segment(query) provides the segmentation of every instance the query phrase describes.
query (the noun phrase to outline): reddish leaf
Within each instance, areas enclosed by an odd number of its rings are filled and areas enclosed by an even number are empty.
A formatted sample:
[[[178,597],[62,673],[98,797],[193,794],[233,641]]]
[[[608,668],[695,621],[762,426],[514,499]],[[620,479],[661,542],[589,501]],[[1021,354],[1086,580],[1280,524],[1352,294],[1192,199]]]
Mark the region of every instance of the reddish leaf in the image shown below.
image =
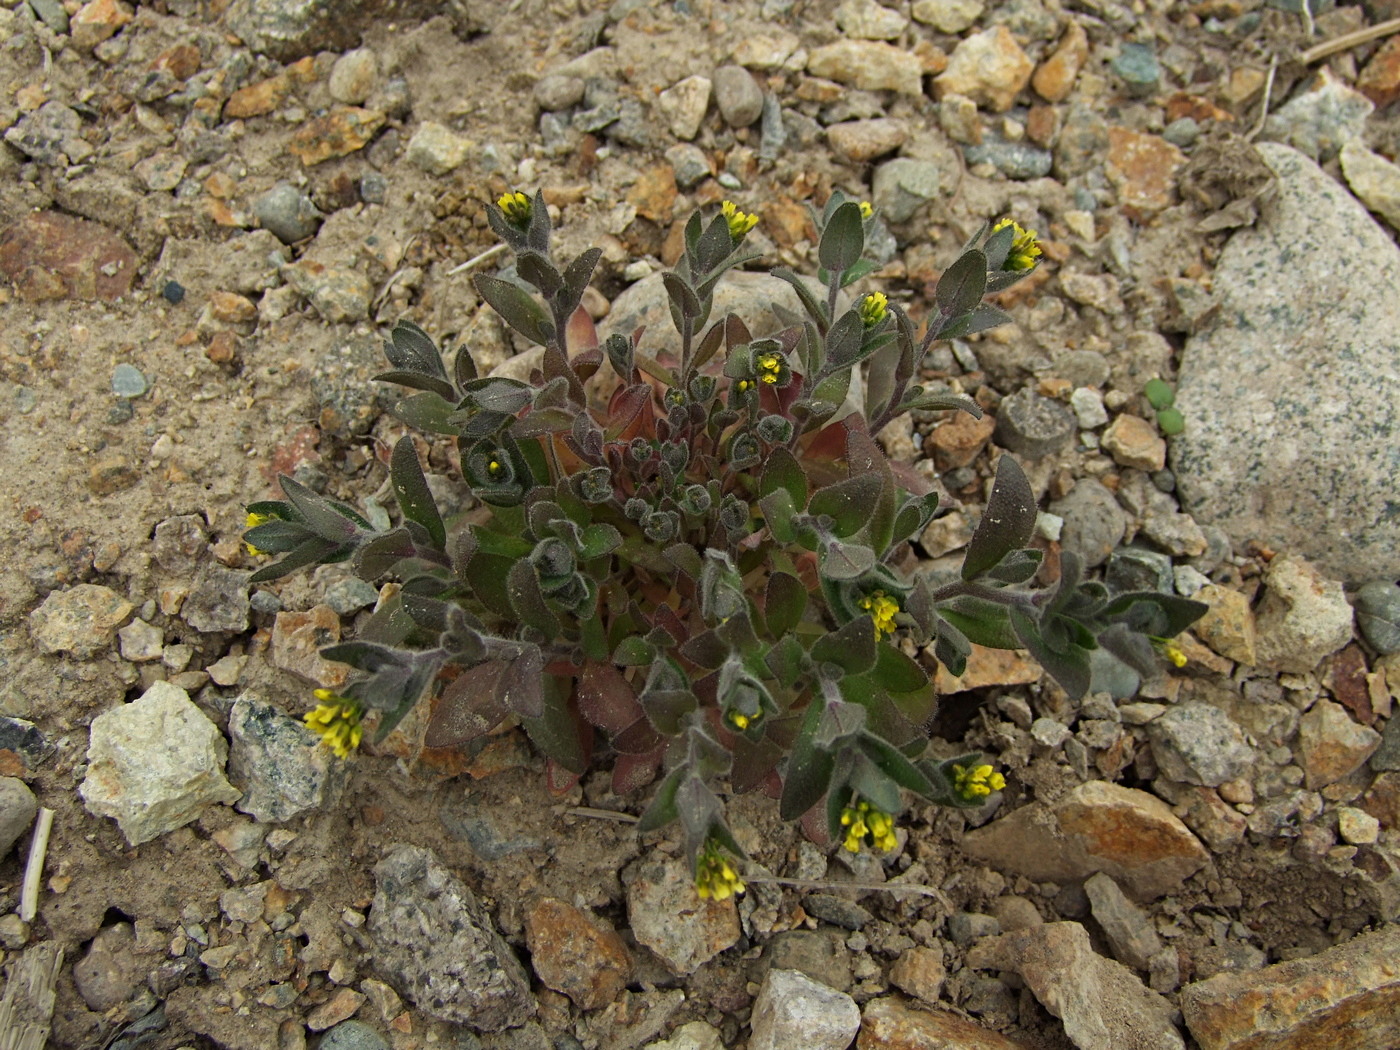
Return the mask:
[[[442,747],[460,745],[487,734],[507,716],[508,708],[501,698],[498,683],[507,666],[503,661],[490,661],[467,670],[446,686],[430,719],[424,741],[427,747]]]
[[[546,759],[546,783],[547,789],[552,795],[561,796],[568,794],[577,784],[582,774],[570,772],[552,759]]]
[[[612,744],[615,750],[621,754],[639,755],[649,753],[662,744],[662,738],[652,726],[649,719],[642,717],[612,738]]]
[[[590,722],[615,736],[645,717],[643,711],[637,700],[635,690],[618,669],[608,664],[589,662],[585,666],[576,688],[576,695],[580,713]]]
[[[587,310],[581,306],[576,309],[566,325],[565,340],[571,356],[598,348],[599,344],[596,327]]]
[[[660,765],[664,748],[657,748],[647,753],[638,755],[620,754],[615,761],[612,779],[612,793],[622,796],[634,793],[653,781]]]

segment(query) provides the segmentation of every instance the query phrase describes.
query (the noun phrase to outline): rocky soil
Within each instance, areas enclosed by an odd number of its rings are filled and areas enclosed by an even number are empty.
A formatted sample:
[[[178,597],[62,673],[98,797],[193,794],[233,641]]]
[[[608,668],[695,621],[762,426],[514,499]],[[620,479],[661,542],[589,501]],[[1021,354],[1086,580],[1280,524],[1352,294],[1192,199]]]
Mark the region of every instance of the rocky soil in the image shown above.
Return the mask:
[[[1396,0],[1345,6],[1289,0],[349,0],[4,0],[0,5],[0,506],[0,881],[4,1035],[58,1048],[674,1050],[931,1047],[1114,1050],[1341,1047],[1380,1050],[1400,1045],[1400,717],[1400,511],[1400,249],[1400,38]],[[930,353],[923,380],[975,395],[986,420],[931,414],[891,425],[886,447],[939,481],[950,497],[913,552],[923,573],[958,564],[999,455],[1016,455],[1043,498],[1037,543],[1080,552],[1115,587],[1163,586],[1212,608],[1183,644],[1187,663],[1147,682],[1101,675],[1090,698],[1073,704],[1021,654],[979,652],[961,681],[942,674],[935,748],[984,750],[1009,781],[981,812],[907,811],[892,855],[853,857],[810,843],[761,796],[734,801],[736,833],[756,861],[738,904],[696,901],[673,834],[639,838],[630,825],[647,797],[616,798],[602,772],[561,798],[546,791],[541,762],[514,729],[466,752],[423,749],[411,734],[338,764],[297,723],[314,687],[344,680],[315,650],[353,632],[378,595],[335,567],[250,589],[242,510],[286,473],[388,520],[387,453],[403,429],[374,385],[385,327],[406,317],[494,368],[518,352],[468,280],[501,267],[482,204],[513,187],[545,190],[566,250],[605,249],[589,308],[606,328],[658,313],[657,271],[675,260],[689,211],[730,198],[763,216],[751,238],[775,263],[814,267],[807,208],[838,188],[881,208],[880,269],[867,282],[921,317],[941,269],[985,219],[1008,214],[1042,234],[1042,266],[1002,301],[1017,323]],[[30,914],[21,887],[40,812],[54,819]],[[462,509],[451,448],[423,442],[447,505]],[[1143,396],[1153,377],[1172,386],[1184,431]]]

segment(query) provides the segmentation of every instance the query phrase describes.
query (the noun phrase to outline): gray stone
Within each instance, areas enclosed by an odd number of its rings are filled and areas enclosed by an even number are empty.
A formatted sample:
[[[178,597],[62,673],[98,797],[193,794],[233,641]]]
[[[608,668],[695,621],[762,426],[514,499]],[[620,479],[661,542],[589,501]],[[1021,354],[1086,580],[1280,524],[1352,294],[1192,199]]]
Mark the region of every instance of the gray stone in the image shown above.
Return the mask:
[[[1234,721],[1220,709],[1209,704],[1192,701],[1173,706],[1159,718],[1148,724],[1147,731],[1154,757],[1162,773],[1170,780],[1212,787],[1243,776],[1249,772],[1257,757]]]
[[[469,793],[449,801],[438,810],[438,816],[444,828],[453,836],[467,843],[475,855],[484,863],[492,863],[508,855],[524,851],[542,849],[545,845],[539,837],[516,834],[514,829],[505,824],[491,806],[486,805]]]
[[[318,1050],[389,1050],[390,1045],[377,1031],[367,1024],[357,1020],[351,1019],[343,1021],[327,1030],[318,1044]]]
[[[1379,215],[1394,228],[1400,231],[1400,167],[1354,141],[1342,147],[1339,157],[1344,175],[1351,190],[1369,209]]]
[[[249,573],[233,569],[211,562],[201,567],[193,582],[189,595],[181,607],[181,616],[192,628],[205,633],[225,632],[236,633],[248,628],[250,608],[247,591]]]
[[[712,90],[712,80],[701,76],[690,76],[679,81],[658,95],[656,101],[657,108],[667,122],[668,129],[675,138],[689,141],[698,134],[708,108]]]
[[[1279,192],[1254,227],[1236,232],[1223,251],[1213,281],[1221,308],[1212,327],[1187,340],[1175,402],[1187,421],[1186,431],[1172,442],[1172,462],[1187,509],[1201,521],[1220,525],[1237,541],[1254,540],[1307,557],[1328,572],[1350,580],[1400,575],[1400,518],[1387,508],[1393,495],[1375,479],[1400,476],[1400,348],[1388,334],[1400,330],[1400,301],[1385,290],[1400,286],[1400,251],[1366,211],[1317,166],[1291,149],[1267,143],[1257,147],[1279,177]],[[1287,259],[1288,281],[1279,281],[1279,268]]]
[[[391,20],[399,24],[444,15],[448,17],[454,33],[464,35],[482,28],[472,14],[471,0],[361,0],[349,4],[328,0],[234,0],[224,18],[224,24],[253,50],[286,63],[319,51],[341,52],[358,45],[362,33],[376,23]]]
[[[142,988],[148,964],[135,954],[136,938],[132,923],[120,922],[99,930],[84,956],[74,964],[72,974],[75,987],[90,1010],[104,1012],[131,1001]]]
[[[119,397],[130,399],[138,398],[144,395],[150,387],[144,374],[137,367],[123,362],[114,368],[111,378],[111,387],[114,394]]]
[[[1142,591],[1149,590],[1170,593],[1173,588],[1172,561],[1167,555],[1136,546],[1128,546],[1115,549],[1110,556],[1105,571],[1105,583],[1116,592]]]
[[[83,120],[76,110],[57,101],[47,101],[36,110],[21,117],[4,135],[5,141],[37,163],[50,166],[62,164],[79,164],[93,154],[93,147],[82,137]]]
[[[359,194],[362,201],[368,204],[384,204],[387,195],[388,181],[383,175],[376,172],[368,172],[361,175],[359,182]]]
[[[804,909],[816,917],[836,926],[853,931],[861,929],[873,920],[872,914],[865,908],[854,902],[832,894],[813,893],[804,898]]]
[[[734,900],[701,900],[697,897],[690,867],[682,860],[653,854],[631,865],[621,873],[626,889],[629,924],[637,941],[650,950],[677,975],[688,975],[739,940],[740,928]]]
[[[53,592],[29,616],[30,635],[37,647],[43,652],[52,654],[67,653],[79,659],[88,659],[111,647],[116,631],[134,611],[134,605],[107,587],[91,584],[80,584],[71,588]]]
[[[205,522],[201,515],[192,514],[172,517],[160,522],[154,530],[151,553],[160,568],[171,574],[182,575],[192,574],[207,551],[208,541],[204,528]]]
[[[861,1023],[859,1008],[851,997],[817,982],[799,971],[775,969],[768,972],[753,1006],[749,1050],[788,1050],[797,1046],[809,1050],[845,1050],[854,1039]]]
[[[1356,593],[1353,600],[1356,624],[1365,640],[1382,655],[1400,652],[1400,586],[1389,580],[1376,580],[1363,585]]]
[[[978,144],[968,144],[962,148],[967,165],[989,163],[1008,178],[1022,180],[1041,178],[1050,174],[1054,158],[1050,152],[1028,143],[1007,141],[989,132],[984,132],[982,142]]]
[[[852,985],[851,954],[845,945],[840,931],[829,929],[784,931],[775,935],[765,948],[759,964],[764,968],[801,971],[814,980],[839,991],[849,992]]]
[[[1187,149],[1195,144],[1200,134],[1200,124],[1193,118],[1185,116],[1171,122],[1163,129],[1162,137],[1171,144],[1183,149]]]
[[[436,122],[424,121],[412,135],[405,152],[405,160],[430,175],[439,176],[447,175],[466,161],[476,150],[475,144],[469,139]]]
[[[1077,553],[1084,561],[1086,568],[1093,568],[1103,563],[1122,540],[1126,526],[1126,518],[1113,493],[1095,479],[1087,478],[1078,481],[1075,486],[1065,497],[1050,504],[1049,511],[1065,520],[1060,534],[1063,548]]]
[[[542,77],[535,83],[533,91],[536,102],[543,111],[555,112],[568,109],[577,104],[584,98],[585,82],[581,77],[557,74],[549,74]]]
[[[975,24],[983,12],[985,4],[980,0],[914,0],[911,9],[911,16],[915,21],[932,26],[938,32],[951,35],[961,33]]]
[[[657,1041],[646,1044],[645,1050],[726,1050],[720,1031],[703,1021],[692,1021],[677,1028],[669,1039]],[[556,1041],[554,1050],[574,1050],[569,1046]],[[583,1050],[580,1043],[579,1050]]]
[[[1266,591],[1256,610],[1257,653],[1260,664],[1276,670],[1303,673],[1311,671],[1322,659],[1346,645],[1351,639],[1353,631],[1353,611],[1339,582],[1327,579],[1310,564],[1292,555],[1282,555],[1271,560],[1264,576]]]
[[[998,935],[1002,932],[999,920],[993,916],[966,912],[956,912],[948,918],[947,923],[949,937],[959,946],[965,948],[984,938]]]
[[[836,10],[837,25],[846,36],[857,39],[874,40],[896,40],[908,25],[908,18],[900,12],[870,0],[843,0]]]
[[[240,794],[223,776],[227,744],[215,725],[191,702],[186,691],[163,681],[155,683],[138,699],[105,712],[91,722],[87,773],[78,790],[89,812],[114,819],[132,847],[194,821],[209,804],[236,802]]]
[[[333,65],[328,81],[328,91],[334,99],[347,105],[359,105],[369,98],[374,89],[378,75],[378,64],[374,52],[368,48],[357,48],[340,56]]]
[[[690,143],[677,143],[668,149],[665,154],[666,160],[671,164],[677,184],[681,189],[689,189],[705,178],[713,174],[713,166],[704,151]]]
[[[1064,122],[1054,148],[1054,173],[1060,180],[1067,181],[1074,176],[1084,174],[1101,166],[1109,150],[1108,124],[1092,105],[1077,101],[1070,104],[1064,118]]]
[[[253,207],[254,214],[262,227],[270,231],[283,243],[290,244],[304,240],[315,235],[324,217],[307,195],[295,185],[285,181],[279,183],[255,200]]]
[[[335,800],[346,779],[346,764],[320,745],[320,737],[301,722],[249,693],[234,701],[229,717],[230,753],[228,768],[230,780],[244,792],[235,807],[262,822],[282,822]]]
[[[135,619],[117,632],[120,642],[120,649],[123,659],[133,662],[145,662],[162,658],[164,647],[164,629],[140,619]]]
[[[1191,516],[1182,513],[1172,495],[1163,492],[1153,484],[1148,475],[1139,471],[1128,471],[1118,493],[1119,500],[1123,507],[1137,518],[1139,533],[1172,555],[1193,557],[1204,553],[1209,546],[1203,530]]]
[[[375,968],[390,984],[431,1017],[455,1024],[467,1024],[486,1032],[523,1025],[536,1011],[529,980],[517,957],[495,929],[488,912],[472,893],[430,850],[400,844],[375,866],[376,890],[368,927],[375,943]]]
[[[47,740],[34,723],[25,719],[0,714],[0,750],[9,750],[23,761],[26,770],[32,771],[52,757],[56,750],[55,746]]]
[[[317,355],[310,369],[310,388],[318,406],[321,426],[342,437],[357,437],[367,433],[387,404],[389,396],[383,384],[373,382],[372,377],[386,369],[381,340],[371,335],[352,334],[334,343],[330,352]]]
[[[28,0],[29,5],[34,12],[55,34],[67,34],[69,30],[69,16],[63,5],[56,0]]]
[[[1076,417],[1079,427],[1083,430],[1096,429],[1108,424],[1108,416],[1101,394],[1091,387],[1080,386],[1073,390],[1070,399],[1070,406]]]
[[[763,91],[751,73],[742,67],[735,65],[725,65],[716,69],[713,78],[713,91],[717,107],[725,122],[731,127],[748,127],[758,120],[762,113],[763,103]]]
[[[7,855],[21,836],[29,829],[38,811],[37,799],[27,785],[18,777],[2,777],[0,781],[0,860]]]
[[[837,81],[862,90],[875,91],[887,90],[914,96],[922,96],[922,63],[916,54],[883,42],[856,40],[842,40],[813,49],[808,59],[807,69],[812,75]]]
[[[927,202],[938,198],[941,185],[940,167],[936,163],[908,158],[896,158],[877,166],[872,179],[872,203],[887,221],[895,224],[907,221]]]
[[[1124,43],[1110,64],[1112,71],[1122,80],[1129,95],[1143,97],[1153,94],[1160,87],[1161,69],[1154,49],[1150,44]]]
[[[1345,144],[1363,139],[1367,119],[1376,108],[1368,98],[1350,87],[1324,66],[1306,90],[1284,104],[1270,116],[1265,124],[1261,137],[1266,142],[1284,143],[1321,164],[1333,159]]]
[[[321,599],[340,616],[347,616],[366,608],[374,606],[378,600],[379,592],[373,585],[358,577],[349,577],[338,581],[327,588]]]
[[[303,258],[300,262],[281,267],[282,277],[297,293],[304,297],[325,322],[335,324],[362,321],[368,317],[373,288],[368,278],[358,271],[344,267],[328,267]]]
[[[1072,441],[1078,429],[1073,413],[1063,404],[1045,397],[1026,387],[1003,399],[997,413],[997,423],[994,437],[998,444],[1014,453],[1031,458],[1037,458],[1063,451]]]
[[[1084,887],[1095,920],[1103,931],[1116,958],[1121,962],[1145,973],[1150,969],[1150,958],[1162,949],[1162,943],[1145,912],[1130,900],[1110,877],[1098,872],[1085,881]]]

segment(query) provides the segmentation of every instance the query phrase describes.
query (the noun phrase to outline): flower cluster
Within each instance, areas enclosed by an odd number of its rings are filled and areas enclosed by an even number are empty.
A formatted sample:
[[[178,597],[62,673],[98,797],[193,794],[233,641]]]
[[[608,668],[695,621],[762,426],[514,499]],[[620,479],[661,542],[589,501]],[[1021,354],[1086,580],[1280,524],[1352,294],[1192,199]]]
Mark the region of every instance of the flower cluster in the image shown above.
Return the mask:
[[[503,194],[496,203],[509,223],[521,229],[525,229],[529,226],[533,210],[531,199],[524,192],[514,191]]]
[[[363,734],[362,720],[365,708],[359,701],[339,695],[331,690],[322,688],[314,691],[313,695],[319,702],[318,706],[303,717],[305,725],[320,735],[323,743],[339,758],[345,758],[360,745]]]
[[[756,358],[755,365],[761,382],[771,385],[778,383],[781,373],[781,359],[776,353],[765,353]]]
[[[722,202],[721,211],[726,220],[731,237],[736,244],[743,240],[744,236],[757,225],[759,218],[758,213],[745,213],[739,210],[734,202],[726,200]]]
[[[251,529],[274,520],[273,516],[254,512],[249,512],[246,517],[245,524],[245,529]],[[257,557],[266,556],[267,552],[259,548],[252,543],[245,541],[245,547],[249,555]]]
[[[898,603],[882,591],[877,591],[861,599],[858,603],[860,608],[869,612],[874,623],[877,641],[887,635],[893,635],[896,629],[895,616],[899,611]]]
[[[712,839],[707,839],[698,856],[696,865],[695,882],[697,895],[703,900],[723,901],[745,891],[746,885],[737,871],[722,852],[719,845]]]
[[[1042,253],[1037,240],[1036,230],[1026,230],[1008,216],[993,226],[993,233],[1010,226],[1014,232],[1010,249],[1002,266],[1003,270],[1019,272],[1031,270],[1036,264],[1036,260]]]
[[[991,765],[984,764],[972,767],[954,765],[954,789],[965,800],[975,802],[990,796],[992,792],[1003,790],[1005,786],[1005,779],[999,772],[995,772]]]
[[[869,294],[862,299],[859,309],[859,315],[865,328],[872,328],[884,321],[888,315],[888,298],[884,293],[876,291]]]
[[[871,805],[868,801],[862,799],[842,809],[840,823],[846,831],[842,846],[851,853],[859,852],[861,845],[887,852],[896,848],[897,840],[894,831],[894,822],[891,815]]]

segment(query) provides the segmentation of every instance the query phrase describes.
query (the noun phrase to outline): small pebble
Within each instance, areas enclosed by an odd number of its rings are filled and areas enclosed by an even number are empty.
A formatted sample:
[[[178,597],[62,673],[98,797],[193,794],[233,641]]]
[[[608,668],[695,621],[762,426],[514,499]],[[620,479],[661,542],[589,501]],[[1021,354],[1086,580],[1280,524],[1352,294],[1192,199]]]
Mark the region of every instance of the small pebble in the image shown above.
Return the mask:
[[[1167,142],[1184,149],[1194,145],[1200,133],[1200,127],[1196,119],[1186,116],[1171,122],[1163,129],[1162,136]]]
[[[123,363],[116,366],[111,377],[111,386],[113,391],[118,397],[130,399],[142,397],[148,391],[148,381],[142,372],[132,365]]]
[[[165,282],[161,290],[161,294],[167,301],[173,305],[177,305],[182,302],[185,296],[185,288],[176,281],[172,279]]]

